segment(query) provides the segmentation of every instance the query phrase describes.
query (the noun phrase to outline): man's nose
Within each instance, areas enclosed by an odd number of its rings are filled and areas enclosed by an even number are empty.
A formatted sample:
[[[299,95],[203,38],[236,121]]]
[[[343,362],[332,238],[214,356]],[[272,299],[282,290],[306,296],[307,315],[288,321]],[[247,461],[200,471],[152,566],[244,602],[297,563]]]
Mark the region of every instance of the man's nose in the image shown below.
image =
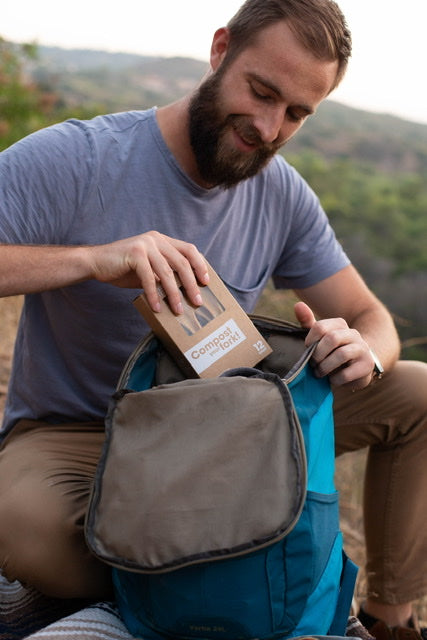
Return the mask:
[[[273,143],[280,140],[282,136],[282,128],[284,124],[284,114],[282,109],[269,109],[267,108],[260,112],[256,117],[253,123],[258,131],[263,143]]]

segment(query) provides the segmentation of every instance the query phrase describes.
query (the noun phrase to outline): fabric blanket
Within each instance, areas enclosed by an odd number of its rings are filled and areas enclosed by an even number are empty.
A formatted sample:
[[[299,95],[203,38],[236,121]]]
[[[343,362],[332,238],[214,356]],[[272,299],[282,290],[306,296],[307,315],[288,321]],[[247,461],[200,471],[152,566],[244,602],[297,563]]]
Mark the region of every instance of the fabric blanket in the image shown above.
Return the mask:
[[[25,588],[18,582],[8,583],[0,574],[0,640],[20,640],[24,638],[34,640],[53,640],[57,638],[63,640],[132,640],[132,636],[126,629],[114,604],[109,602],[91,603],[75,600],[60,600],[47,597],[30,588]]]
[[[18,582],[9,583],[0,575],[0,640],[132,640],[132,636],[127,630],[114,604],[110,602],[89,603],[75,600],[60,600],[47,597],[30,588],[25,588]],[[349,617],[346,636],[365,640],[373,640],[357,618]]]

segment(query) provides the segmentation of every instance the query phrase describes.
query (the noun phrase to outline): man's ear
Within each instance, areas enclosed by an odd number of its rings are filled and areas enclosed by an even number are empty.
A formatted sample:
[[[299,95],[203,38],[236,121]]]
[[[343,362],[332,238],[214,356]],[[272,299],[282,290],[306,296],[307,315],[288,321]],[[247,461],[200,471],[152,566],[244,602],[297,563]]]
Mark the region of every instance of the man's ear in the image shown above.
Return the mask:
[[[211,68],[215,72],[222,62],[226,54],[228,47],[230,39],[230,35],[228,27],[222,27],[215,32],[213,39],[211,49],[210,60]]]

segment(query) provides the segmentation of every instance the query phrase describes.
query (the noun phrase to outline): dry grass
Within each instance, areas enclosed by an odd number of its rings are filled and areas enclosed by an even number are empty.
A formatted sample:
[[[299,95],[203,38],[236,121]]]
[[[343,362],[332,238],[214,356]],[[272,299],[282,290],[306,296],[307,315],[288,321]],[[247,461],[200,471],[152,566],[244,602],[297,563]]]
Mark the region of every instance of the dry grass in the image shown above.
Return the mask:
[[[9,376],[14,340],[19,316],[22,305],[22,297],[11,297],[9,298],[0,298],[0,393],[0,419],[3,410]]]
[[[361,504],[362,496],[362,481],[366,457],[365,451],[342,455],[337,461],[336,474],[336,484],[340,494],[341,527],[344,535],[345,547],[348,554],[359,567],[363,567],[364,563],[364,545],[363,520]],[[22,302],[20,297],[0,299],[0,417],[3,408],[10,368],[15,333]],[[292,319],[292,299],[275,292],[272,297],[268,295],[268,302],[264,298],[257,311],[277,315],[276,305],[287,308],[289,319]],[[362,568],[359,573],[356,591],[356,600],[363,600],[365,593],[365,576]],[[427,597],[417,604],[417,610],[420,618],[427,621]]]

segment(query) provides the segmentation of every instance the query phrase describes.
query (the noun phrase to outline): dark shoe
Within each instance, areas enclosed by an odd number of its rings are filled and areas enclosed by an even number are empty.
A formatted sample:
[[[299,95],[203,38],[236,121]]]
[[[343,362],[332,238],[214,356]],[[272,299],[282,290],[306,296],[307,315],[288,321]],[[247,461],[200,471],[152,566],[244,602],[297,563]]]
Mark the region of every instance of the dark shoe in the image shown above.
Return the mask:
[[[395,640],[424,640],[426,637],[427,629],[423,629],[411,627],[395,627],[391,630],[393,631],[393,636]]]
[[[415,615],[413,615],[407,627],[401,627],[399,626],[391,627],[381,620],[369,615],[361,608],[358,615],[358,618],[363,625],[376,640],[427,640],[427,628],[420,628]]]

